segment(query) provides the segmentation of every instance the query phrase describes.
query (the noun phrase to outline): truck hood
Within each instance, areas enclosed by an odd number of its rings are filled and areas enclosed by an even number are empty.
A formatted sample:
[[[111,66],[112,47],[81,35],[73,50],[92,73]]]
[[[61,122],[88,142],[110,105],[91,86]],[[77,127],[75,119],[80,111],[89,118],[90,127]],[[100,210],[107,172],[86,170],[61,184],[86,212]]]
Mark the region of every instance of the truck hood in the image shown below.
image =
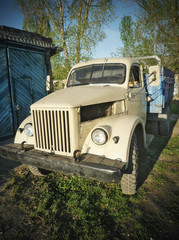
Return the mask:
[[[118,86],[104,85],[99,86],[89,85],[87,86],[80,86],[70,87],[60,90],[57,91],[43,98],[32,105],[31,107],[36,108],[45,108],[43,107],[52,108],[61,108],[59,107],[66,108],[70,108],[84,106],[96,104],[100,103],[117,101],[125,99],[125,96],[126,90]]]

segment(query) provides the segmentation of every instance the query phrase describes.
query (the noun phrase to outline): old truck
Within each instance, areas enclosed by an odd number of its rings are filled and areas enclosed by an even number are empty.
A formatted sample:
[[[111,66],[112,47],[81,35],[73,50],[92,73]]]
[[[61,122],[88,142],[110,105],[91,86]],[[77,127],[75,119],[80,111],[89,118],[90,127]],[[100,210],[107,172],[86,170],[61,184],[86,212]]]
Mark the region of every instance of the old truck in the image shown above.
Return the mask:
[[[69,73],[65,89],[57,91],[45,97],[31,105],[31,115],[22,122],[17,131],[14,142],[15,143],[0,147],[0,155],[5,158],[21,162],[29,166],[33,174],[40,175],[46,174],[47,170],[60,172],[106,182],[121,183],[122,193],[131,195],[136,193],[137,186],[139,162],[143,160],[142,157],[148,144],[148,134],[161,135],[169,135],[169,107],[172,96],[174,77],[173,72],[161,66],[161,60],[156,56],[137,59],[127,58],[108,58],[93,60],[78,64],[73,67]]]

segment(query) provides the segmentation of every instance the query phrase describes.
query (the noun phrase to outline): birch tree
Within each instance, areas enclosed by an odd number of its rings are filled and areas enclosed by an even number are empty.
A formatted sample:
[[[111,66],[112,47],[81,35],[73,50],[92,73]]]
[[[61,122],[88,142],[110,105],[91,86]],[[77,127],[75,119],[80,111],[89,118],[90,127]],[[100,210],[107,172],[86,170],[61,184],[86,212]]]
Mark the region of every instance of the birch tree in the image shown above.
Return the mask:
[[[41,20],[37,13],[43,11],[50,24],[51,32],[51,36],[55,44],[63,48],[63,55],[57,57],[56,59],[60,60],[62,65],[68,71],[72,65],[81,61],[91,58],[92,52],[99,42],[105,39],[104,26],[113,21],[116,16],[113,1],[115,0],[16,0],[22,11],[24,15],[24,23],[26,20],[26,30],[33,30],[38,29],[39,23]],[[28,18],[34,14],[38,21],[34,18]],[[54,64],[56,71],[58,67],[56,63]],[[38,6],[38,2],[41,2],[41,6]],[[32,28],[32,24],[36,26],[36,28]],[[42,23],[45,28],[46,25]]]
[[[23,29],[27,31],[35,32],[47,37],[50,36],[51,29],[50,24],[49,18],[47,14],[45,5],[43,1],[39,0],[34,0],[36,1],[30,0],[16,0],[15,3],[16,7],[22,12],[24,16],[23,23]],[[37,10],[38,8],[38,12]]]
[[[176,0],[162,0],[164,1],[158,0],[135,0],[138,5],[142,10],[141,20],[142,19],[143,19],[150,24],[153,24],[157,33],[156,42],[160,43],[160,45],[163,51],[161,55],[163,55],[163,61],[167,65],[168,65],[176,71],[178,71],[179,53],[179,2]],[[159,48],[159,43],[158,46]]]
[[[115,55],[130,56],[136,57],[140,56],[157,55],[161,58],[164,65],[168,67],[177,72],[178,72],[179,52],[179,28],[178,1],[174,0],[135,0],[139,7],[138,13],[136,19],[132,20],[131,16],[127,16],[123,17],[119,25],[119,29],[121,34],[121,39],[123,43],[123,48],[118,48]]]

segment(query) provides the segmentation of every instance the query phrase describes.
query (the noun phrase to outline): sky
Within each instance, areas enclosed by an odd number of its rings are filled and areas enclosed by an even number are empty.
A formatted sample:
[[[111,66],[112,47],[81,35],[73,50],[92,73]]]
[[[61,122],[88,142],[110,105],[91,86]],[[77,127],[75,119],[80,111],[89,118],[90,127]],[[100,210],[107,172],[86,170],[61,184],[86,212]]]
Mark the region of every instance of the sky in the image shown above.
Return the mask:
[[[116,51],[118,47],[122,47],[122,43],[120,37],[120,33],[118,29],[119,24],[122,17],[126,15],[130,15],[135,18],[135,15],[137,11],[137,6],[131,1],[133,0],[115,0],[115,4],[117,11],[117,13],[118,17],[111,23],[107,26],[106,25],[104,29],[106,36],[106,38],[101,42],[99,42],[96,48],[93,52],[93,58],[98,58],[111,57],[111,54],[116,52]],[[13,3],[15,2],[12,0],[0,0],[0,25],[2,25],[19,29],[22,29],[23,23],[23,15],[21,12],[14,8]]]

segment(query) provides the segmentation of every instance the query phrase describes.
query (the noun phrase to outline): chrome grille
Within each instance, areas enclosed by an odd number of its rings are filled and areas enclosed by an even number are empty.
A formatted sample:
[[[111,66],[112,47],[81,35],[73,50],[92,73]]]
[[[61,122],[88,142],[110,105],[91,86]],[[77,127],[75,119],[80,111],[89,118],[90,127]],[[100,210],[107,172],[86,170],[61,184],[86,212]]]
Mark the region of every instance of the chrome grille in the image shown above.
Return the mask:
[[[34,128],[35,144],[35,148],[41,150],[43,150],[49,152],[53,152],[61,154],[64,153],[71,153],[70,133],[69,116],[69,111],[63,110],[32,110],[33,124]]]

